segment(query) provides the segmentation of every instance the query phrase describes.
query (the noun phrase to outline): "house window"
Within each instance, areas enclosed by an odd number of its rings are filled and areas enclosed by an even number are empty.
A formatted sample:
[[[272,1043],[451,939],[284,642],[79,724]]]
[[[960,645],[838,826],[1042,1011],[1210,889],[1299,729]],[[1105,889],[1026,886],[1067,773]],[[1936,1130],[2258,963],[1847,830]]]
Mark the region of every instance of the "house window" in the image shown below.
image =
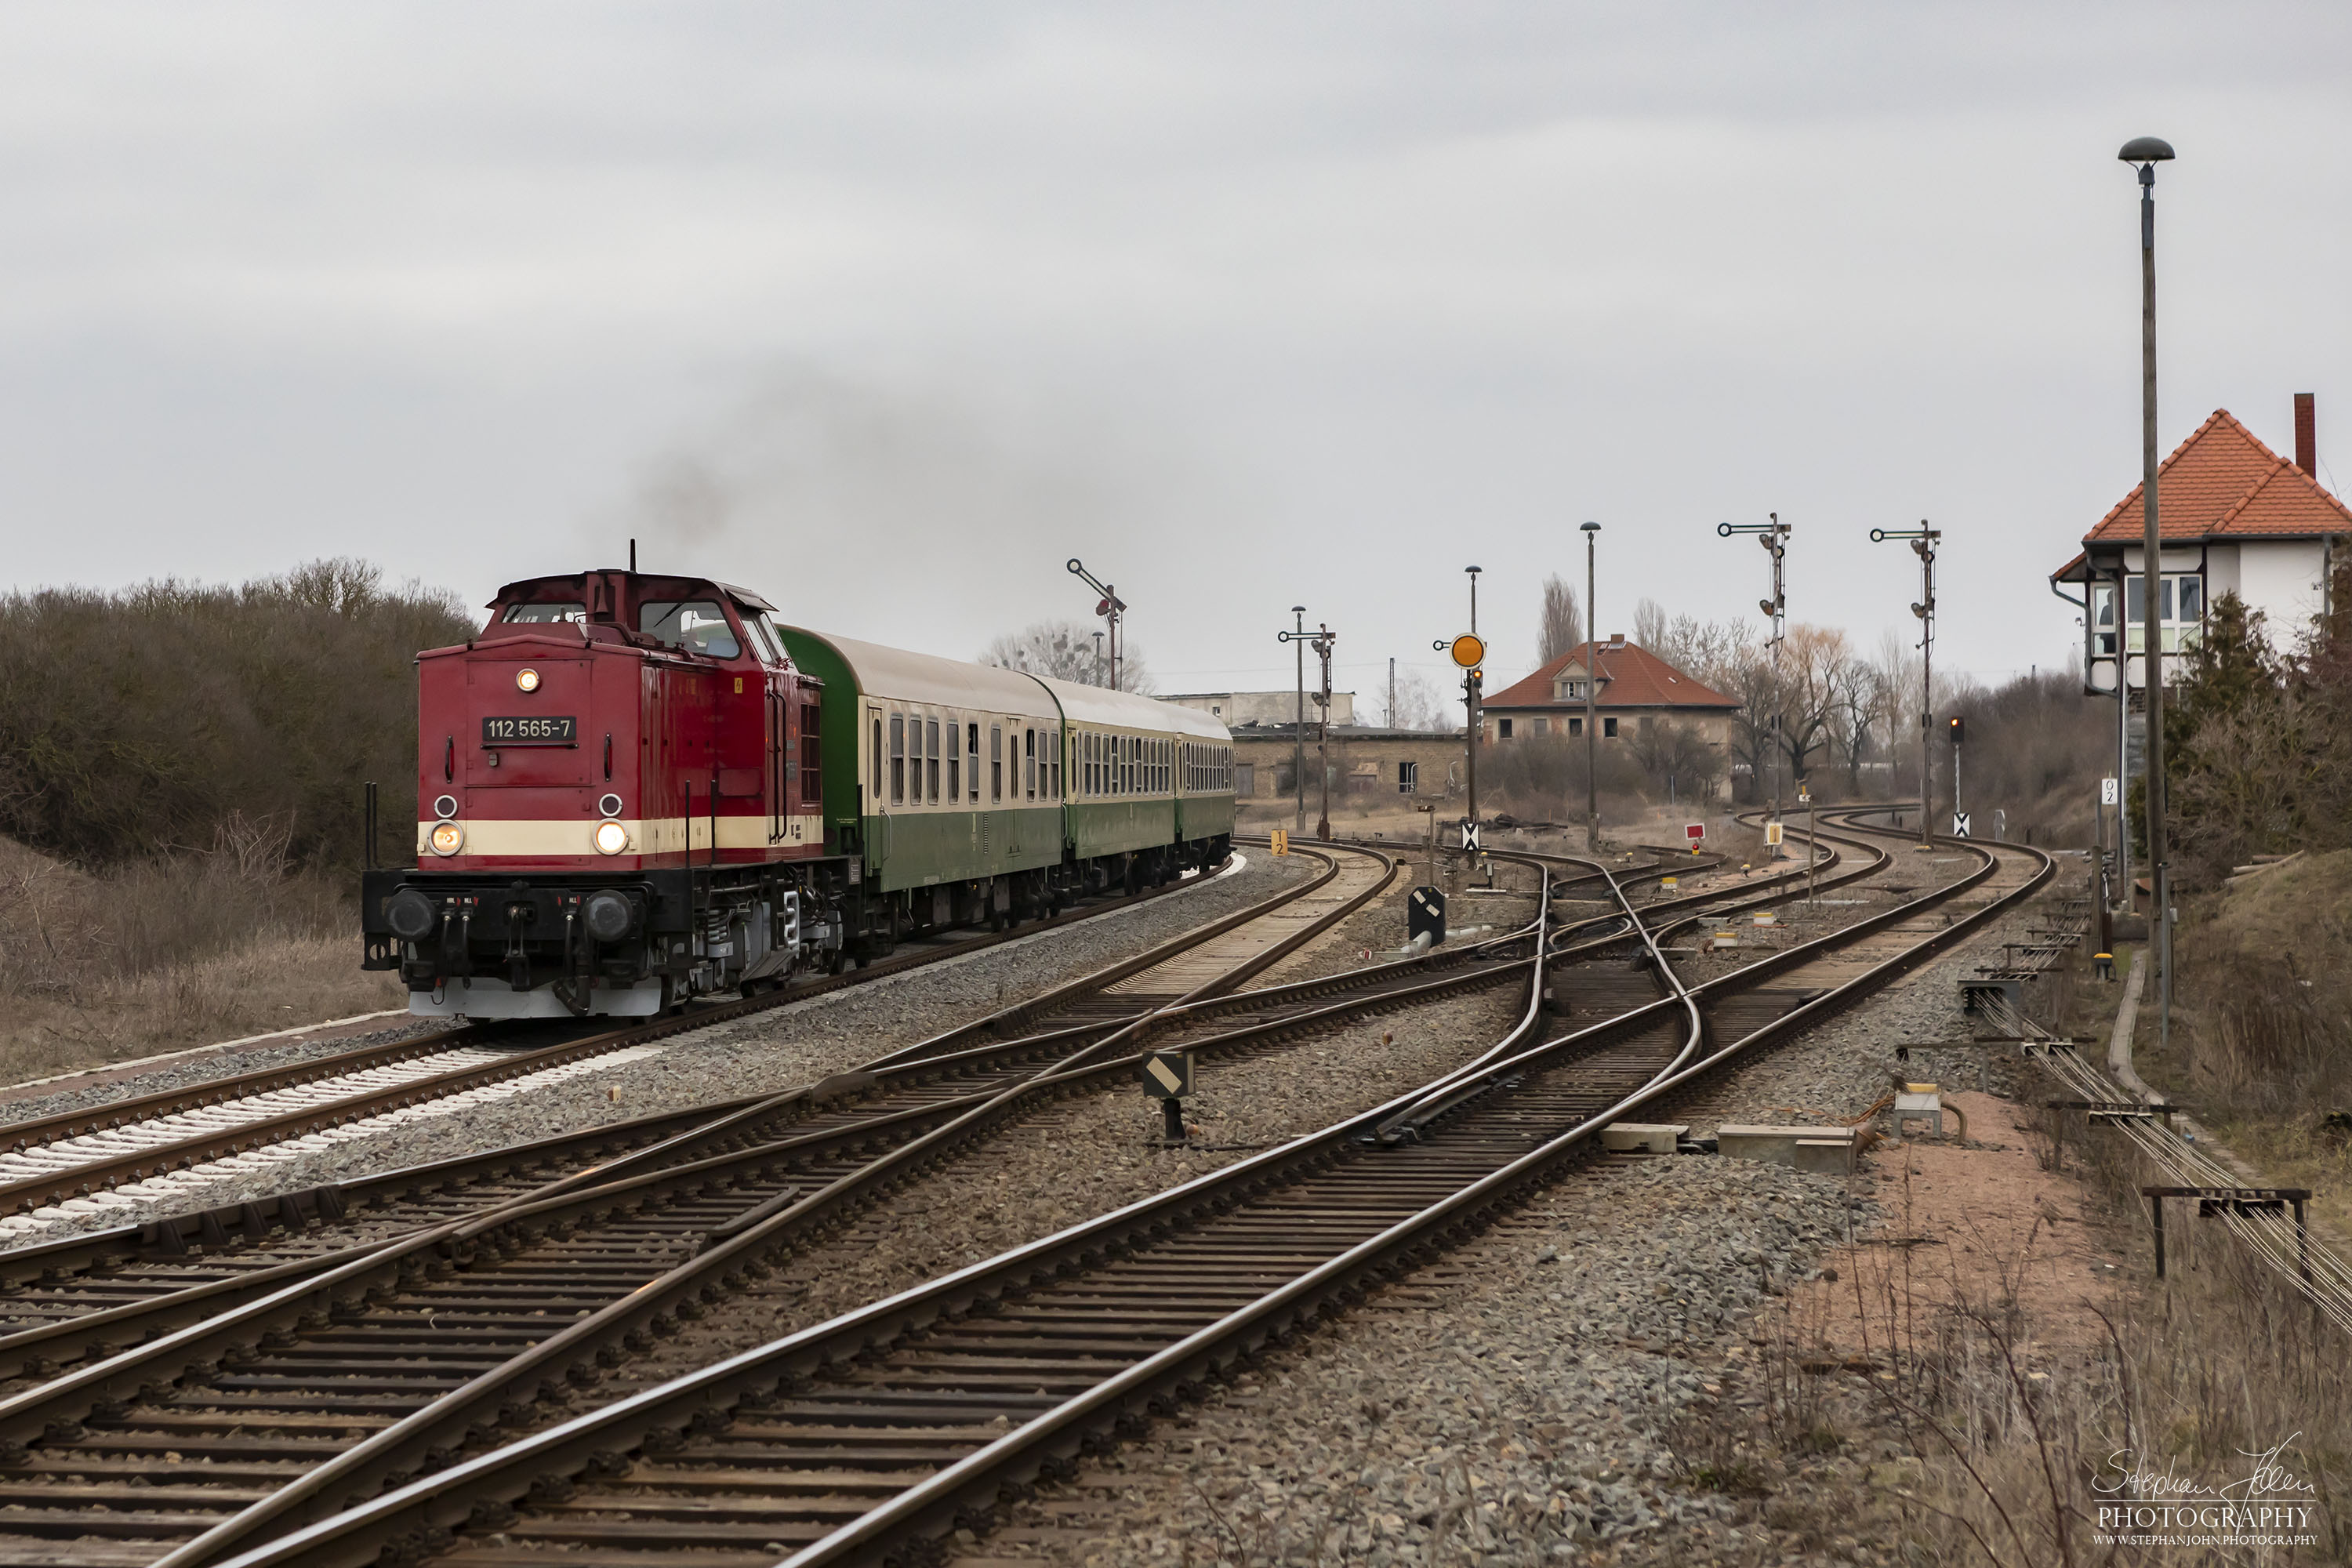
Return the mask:
[[[1602,738],[1617,738],[1619,721],[1614,717],[1602,718]]]
[[[1398,764],[1399,794],[1410,795],[1416,792],[1418,781],[1418,763],[1412,762],[1402,762]]]
[[[2158,616],[2160,650],[2168,654],[2193,649],[2200,643],[2204,605],[2204,583],[2200,574],[2161,575],[2158,584]],[[2126,579],[2126,651],[2137,655],[2145,651],[2145,576],[2135,573]]]
[[[1568,734],[1571,737],[1582,736],[1583,731],[1583,720],[1580,717],[1570,717],[1568,721]]]
[[[905,799],[905,742],[903,715],[894,712],[889,717],[890,793],[891,804],[903,804]]]
[[[1509,718],[1503,718],[1498,721],[1498,735],[1501,740],[1507,740],[1513,738],[1514,731],[1514,721]]]
[[[1233,768],[1234,791],[1238,795],[1249,796],[1255,795],[1255,764],[1235,764]]]
[[[1532,733],[1538,736],[1544,735],[1549,732],[1549,719],[1538,716],[1532,721]]]

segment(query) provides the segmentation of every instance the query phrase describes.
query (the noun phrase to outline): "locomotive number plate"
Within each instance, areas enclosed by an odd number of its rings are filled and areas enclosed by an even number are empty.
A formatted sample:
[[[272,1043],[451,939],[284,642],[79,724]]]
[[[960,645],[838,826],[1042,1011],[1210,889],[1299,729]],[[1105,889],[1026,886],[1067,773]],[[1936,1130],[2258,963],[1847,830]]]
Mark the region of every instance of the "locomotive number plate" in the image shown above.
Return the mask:
[[[526,716],[519,717],[485,717],[482,721],[482,742],[485,746],[549,745],[568,746],[576,744],[576,719],[571,716]]]

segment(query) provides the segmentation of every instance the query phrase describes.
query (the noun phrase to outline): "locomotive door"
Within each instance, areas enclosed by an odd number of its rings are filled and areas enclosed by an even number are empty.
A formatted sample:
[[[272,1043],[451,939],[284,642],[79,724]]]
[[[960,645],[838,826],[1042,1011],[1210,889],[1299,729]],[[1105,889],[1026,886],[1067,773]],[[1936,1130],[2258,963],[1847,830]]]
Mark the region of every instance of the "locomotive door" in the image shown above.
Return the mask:
[[[888,819],[883,785],[886,762],[883,710],[877,705],[866,709],[868,757],[866,815],[876,820],[875,842],[866,847],[871,874],[878,878],[888,855]]]

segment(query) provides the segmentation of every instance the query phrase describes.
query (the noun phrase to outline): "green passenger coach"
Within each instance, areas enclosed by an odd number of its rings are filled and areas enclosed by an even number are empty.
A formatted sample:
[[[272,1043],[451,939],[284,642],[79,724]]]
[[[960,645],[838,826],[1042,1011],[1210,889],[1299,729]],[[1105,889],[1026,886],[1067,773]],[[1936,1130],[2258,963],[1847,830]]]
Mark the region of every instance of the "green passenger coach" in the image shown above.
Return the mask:
[[[816,732],[826,852],[849,858],[857,957],[879,956],[903,934],[982,922],[1000,927],[1056,910],[1078,892],[1168,882],[1188,868],[1213,866],[1227,855],[1234,816],[1230,734],[1209,715],[1143,697],[887,647],[794,626],[778,629],[794,665],[824,684]]]

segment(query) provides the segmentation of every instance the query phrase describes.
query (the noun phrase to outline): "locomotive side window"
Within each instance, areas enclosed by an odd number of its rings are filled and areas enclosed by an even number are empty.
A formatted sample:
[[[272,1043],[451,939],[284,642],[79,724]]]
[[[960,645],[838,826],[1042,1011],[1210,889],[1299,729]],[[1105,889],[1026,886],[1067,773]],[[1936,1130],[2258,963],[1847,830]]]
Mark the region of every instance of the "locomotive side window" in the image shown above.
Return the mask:
[[[499,618],[505,624],[543,624],[583,622],[586,618],[585,605],[578,601],[510,605]]]
[[[992,725],[990,731],[991,768],[991,804],[1002,803],[1003,790],[1003,729],[1001,725]]]
[[[941,762],[940,757],[940,723],[936,720],[927,721],[926,732],[926,775],[929,798],[934,805],[940,801]]]
[[[640,607],[640,631],[671,647],[717,658],[739,658],[741,647],[720,606],[714,601],[646,601]]]
[[[905,797],[905,745],[903,715],[894,711],[889,718],[890,797],[892,804],[903,804]]]
[[[816,704],[802,704],[800,708],[799,758],[799,794],[804,806],[819,802],[823,795],[820,762],[820,710]]]
[[[741,616],[756,651],[766,663],[780,665],[787,661],[782,650],[781,640],[775,634],[764,613],[748,613]]]

